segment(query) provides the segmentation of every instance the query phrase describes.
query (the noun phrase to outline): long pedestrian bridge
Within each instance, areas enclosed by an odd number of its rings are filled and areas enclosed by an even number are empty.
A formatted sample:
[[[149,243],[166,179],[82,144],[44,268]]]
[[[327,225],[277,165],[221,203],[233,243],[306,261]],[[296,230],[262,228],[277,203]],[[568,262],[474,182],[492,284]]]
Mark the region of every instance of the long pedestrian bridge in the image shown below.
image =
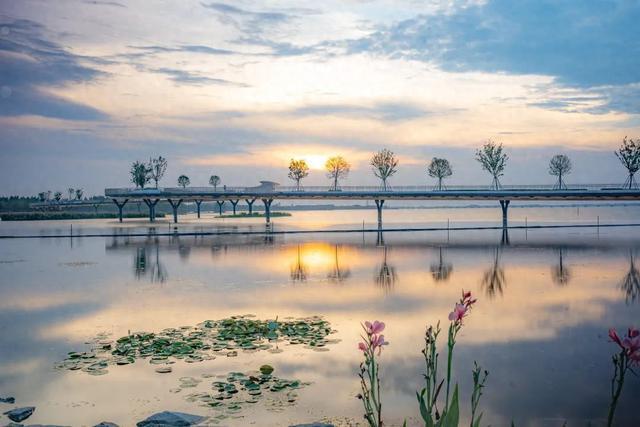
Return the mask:
[[[170,188],[146,189],[116,188],[105,189],[105,196],[113,201],[119,209],[119,219],[122,223],[122,209],[128,201],[142,201],[149,207],[149,221],[155,221],[155,207],[159,201],[165,200],[172,206],[174,222],[178,223],[178,207],[185,202],[196,203],[198,219],[200,215],[200,206],[203,201],[215,201],[220,205],[228,201],[233,207],[234,215],[239,201],[247,203],[251,215],[254,202],[259,200],[263,203],[267,226],[271,221],[271,205],[274,200],[374,200],[377,209],[378,219],[378,227],[382,228],[382,216],[383,206],[386,200],[427,201],[431,200],[470,201],[498,201],[502,211],[503,226],[508,227],[508,208],[511,201],[595,201],[604,202],[640,201],[640,189],[626,189],[613,185],[597,184],[583,185],[561,189],[554,189],[550,186],[506,186],[498,190],[472,186],[454,187],[438,190],[425,186],[409,186],[395,187],[383,190],[379,187],[342,187],[337,190],[326,187],[307,187],[299,189],[292,187],[281,187],[264,182],[258,187],[226,187],[214,189],[210,187]]]

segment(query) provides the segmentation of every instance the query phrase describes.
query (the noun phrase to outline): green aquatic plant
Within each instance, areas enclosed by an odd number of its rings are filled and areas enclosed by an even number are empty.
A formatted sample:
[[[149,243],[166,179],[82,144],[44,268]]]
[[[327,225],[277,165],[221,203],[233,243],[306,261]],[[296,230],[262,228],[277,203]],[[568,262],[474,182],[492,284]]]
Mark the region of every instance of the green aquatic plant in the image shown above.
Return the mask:
[[[375,321],[371,323],[368,321],[361,325],[365,333],[362,337],[363,341],[358,344],[358,349],[363,352],[365,359],[360,365],[359,375],[361,384],[361,393],[357,397],[362,401],[365,412],[364,417],[367,421],[370,427],[379,427],[383,425],[382,416],[382,407],[380,389],[379,364],[376,358],[376,352],[380,355],[383,347],[389,344],[381,333],[386,328],[383,322]]]
[[[157,333],[147,332],[134,332],[114,340],[103,334],[90,341],[91,349],[86,352],[70,352],[64,360],[56,365],[58,369],[71,370],[81,370],[93,375],[104,375],[109,366],[130,364],[139,359],[148,359],[150,364],[162,364],[171,363],[176,359],[191,363],[214,359],[218,356],[236,357],[241,352],[251,352],[265,350],[273,352],[280,352],[279,343],[287,345],[303,345],[307,348],[319,351],[326,351],[326,345],[336,342],[327,337],[334,332],[327,321],[319,317],[280,320],[258,320],[248,316],[234,316],[229,318],[218,320],[207,320],[195,326],[185,326],[178,328],[167,328]]]
[[[622,392],[626,375],[628,371],[637,375],[633,368],[640,366],[640,330],[633,328],[629,328],[626,336],[620,338],[614,328],[609,330],[609,337],[611,341],[617,344],[619,348],[619,352],[612,357],[612,362],[614,365],[614,374],[611,381],[611,401],[609,407],[607,422],[608,427],[613,426],[613,421],[619,398]]]
[[[269,410],[278,410],[296,403],[298,396],[296,391],[310,384],[296,379],[286,379],[277,377],[273,374],[274,368],[268,365],[262,365],[258,371],[244,373],[240,372],[231,372],[226,375],[214,377],[214,381],[210,384],[210,388],[214,392],[208,391],[191,393],[185,397],[187,401],[200,403],[205,407],[212,408],[222,413],[216,419],[222,419],[229,415],[236,415],[249,405],[252,406],[263,401]],[[203,380],[190,377],[182,377],[180,381],[180,389],[197,387]],[[202,377],[209,378],[214,376],[205,373]]]

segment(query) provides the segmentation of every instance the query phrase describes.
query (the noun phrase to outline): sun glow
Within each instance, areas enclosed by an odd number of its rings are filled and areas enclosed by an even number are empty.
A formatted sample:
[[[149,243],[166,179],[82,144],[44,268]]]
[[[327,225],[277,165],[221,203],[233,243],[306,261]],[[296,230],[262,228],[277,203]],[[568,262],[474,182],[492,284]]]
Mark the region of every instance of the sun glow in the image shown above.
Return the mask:
[[[325,164],[329,156],[323,155],[319,155],[312,154],[308,155],[304,155],[300,157],[305,160],[310,169],[318,170],[322,170],[325,168]]]

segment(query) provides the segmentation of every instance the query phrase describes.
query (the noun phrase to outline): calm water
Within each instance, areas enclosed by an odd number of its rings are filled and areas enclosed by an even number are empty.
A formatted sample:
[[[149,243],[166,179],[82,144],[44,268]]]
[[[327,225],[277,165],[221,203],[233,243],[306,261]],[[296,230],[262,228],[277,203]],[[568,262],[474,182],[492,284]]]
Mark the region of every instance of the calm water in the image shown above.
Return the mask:
[[[374,233],[184,237],[125,237],[128,231],[148,230],[145,222],[73,221],[74,232],[111,231],[116,237],[0,240],[0,397],[13,394],[20,405],[38,407],[28,423],[90,425],[106,419],[127,426],[159,410],[176,410],[212,416],[218,413],[185,399],[190,390],[174,393],[180,377],[253,370],[268,362],[280,376],[313,383],[299,391],[297,403],[280,411],[259,402],[235,418],[222,419],[220,425],[285,425],[329,418],[344,422],[361,419],[357,371],[360,355],[356,349],[360,321],[378,319],[387,322],[386,338],[392,343],[382,354],[382,382],[387,423],[418,425],[415,390],[422,387],[422,348],[425,325],[444,320],[463,288],[472,290],[480,298],[461,333],[455,355],[456,378],[462,388],[463,418],[467,418],[473,359],[491,372],[482,405],[485,423],[500,427],[515,420],[517,426],[561,426],[565,420],[572,426],[601,425],[607,412],[614,345],[607,341],[608,327],[640,326],[639,272],[640,227],[512,231],[507,245],[500,231],[385,233],[382,243]],[[156,331],[249,312],[261,318],[321,315],[338,331],[333,337],[341,340],[322,353],[298,346],[284,346],[281,353],[256,352],[190,364],[178,360],[171,374],[155,374],[153,365],[142,359],[131,365],[110,367],[108,375],[92,376],[80,371],[56,371],[53,366],[70,352],[87,350],[86,342],[102,332],[119,338],[129,331]],[[640,218],[638,208],[511,209],[512,221],[579,223],[583,222],[620,223]],[[449,217],[454,224],[498,224],[499,209],[454,209],[445,211],[421,210],[387,210],[384,218],[390,226],[444,224]],[[375,222],[375,211],[334,211],[326,212],[294,212],[291,218],[276,218],[276,229],[352,228]],[[620,426],[639,426],[640,378],[628,378],[617,415]],[[70,222],[0,223],[0,234],[65,234]],[[178,229],[262,229],[262,220],[196,220],[190,217]],[[210,391],[210,380],[204,379],[194,391]],[[173,230],[169,222],[159,222],[157,230]],[[0,403],[2,411],[12,406]]]

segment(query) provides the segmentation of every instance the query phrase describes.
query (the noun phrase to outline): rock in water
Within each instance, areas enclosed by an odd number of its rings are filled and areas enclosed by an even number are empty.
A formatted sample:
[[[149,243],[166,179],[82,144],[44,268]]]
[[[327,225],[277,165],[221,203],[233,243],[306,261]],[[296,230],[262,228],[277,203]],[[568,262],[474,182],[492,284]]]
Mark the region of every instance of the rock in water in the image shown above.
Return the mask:
[[[93,427],[120,427],[116,424],[111,422],[105,422],[103,421]]]
[[[164,411],[153,415],[144,420],[137,423],[137,427],[157,426],[166,427],[185,427],[199,424],[207,418],[205,417],[191,414],[167,411]]]
[[[36,408],[34,407],[25,407],[21,408],[17,408],[3,413],[10,419],[15,422],[20,422],[30,417],[34,412]]]
[[[15,402],[15,398],[13,397],[8,397],[4,398],[0,398],[0,402],[3,403],[14,404]]]

